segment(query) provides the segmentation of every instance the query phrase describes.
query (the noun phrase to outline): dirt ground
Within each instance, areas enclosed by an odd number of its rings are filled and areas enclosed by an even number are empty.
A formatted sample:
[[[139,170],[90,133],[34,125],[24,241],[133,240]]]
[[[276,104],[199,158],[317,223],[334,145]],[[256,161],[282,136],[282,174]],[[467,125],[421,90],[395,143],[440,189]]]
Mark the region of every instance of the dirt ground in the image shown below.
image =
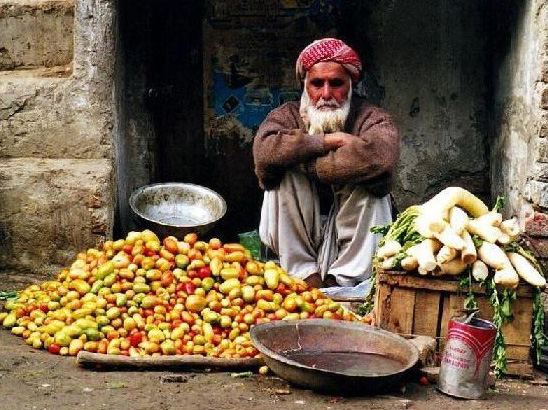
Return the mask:
[[[460,400],[441,394],[433,385],[423,386],[413,380],[406,380],[392,391],[381,395],[364,397],[342,397],[319,394],[290,385],[280,378],[255,374],[250,377],[238,378],[229,372],[195,371],[99,371],[80,368],[75,362],[74,358],[57,356],[28,347],[22,339],[13,335],[8,330],[0,330],[0,410],[105,409],[159,410],[170,409],[341,409],[449,409],[548,409],[548,387],[518,380],[497,381],[495,388],[489,391],[485,400]],[[546,381],[546,375],[538,372],[536,381]]]

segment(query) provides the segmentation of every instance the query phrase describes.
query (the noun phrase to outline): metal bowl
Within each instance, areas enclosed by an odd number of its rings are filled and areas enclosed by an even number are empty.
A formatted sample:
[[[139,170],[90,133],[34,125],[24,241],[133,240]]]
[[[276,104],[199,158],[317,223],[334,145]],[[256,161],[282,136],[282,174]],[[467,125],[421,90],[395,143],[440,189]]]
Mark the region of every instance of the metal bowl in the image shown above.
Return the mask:
[[[161,237],[172,235],[181,238],[188,233],[195,232],[202,235],[209,231],[226,212],[226,202],[219,194],[208,188],[199,185],[187,183],[159,183],[141,187],[135,190],[129,198],[129,204],[137,224],[142,228],[150,229]]]
[[[361,395],[375,393],[395,387],[403,374],[413,367],[418,361],[418,352],[415,346],[405,339],[387,331],[365,324],[334,320],[308,319],[309,320],[277,321],[256,325],[250,331],[251,340],[256,348],[261,352],[268,367],[279,376],[294,384],[317,391],[353,395]]]

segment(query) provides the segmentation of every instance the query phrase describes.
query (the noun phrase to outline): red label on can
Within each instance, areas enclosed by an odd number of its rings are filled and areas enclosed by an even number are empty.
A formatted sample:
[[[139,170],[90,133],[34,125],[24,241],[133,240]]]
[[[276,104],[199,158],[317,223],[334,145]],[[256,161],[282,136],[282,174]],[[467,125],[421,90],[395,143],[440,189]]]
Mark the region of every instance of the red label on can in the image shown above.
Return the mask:
[[[479,398],[484,394],[486,378],[489,369],[496,331],[495,327],[491,322],[480,319],[472,318],[469,323],[464,323],[464,319],[450,319],[446,344],[443,353],[441,362],[438,387],[441,391],[454,396],[466,398]]]
[[[486,354],[489,354],[494,344],[494,339],[496,331],[495,327],[479,327],[461,323],[451,320],[449,324],[448,336],[448,340],[460,340],[463,344],[467,345],[474,356],[475,360],[475,364],[474,375],[476,376],[480,366]],[[451,346],[451,351],[444,355],[444,361],[449,359],[454,355],[450,352],[456,353],[455,358],[462,361],[462,366],[469,367],[470,360],[466,356],[466,351],[458,346]],[[459,362],[457,367],[462,367]]]

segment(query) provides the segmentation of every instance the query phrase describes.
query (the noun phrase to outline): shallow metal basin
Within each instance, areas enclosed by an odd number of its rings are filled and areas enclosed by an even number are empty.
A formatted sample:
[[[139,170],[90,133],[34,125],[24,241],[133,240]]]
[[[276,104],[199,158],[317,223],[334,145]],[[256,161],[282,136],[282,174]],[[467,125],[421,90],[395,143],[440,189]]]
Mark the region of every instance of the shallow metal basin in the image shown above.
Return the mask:
[[[199,185],[187,183],[159,183],[141,187],[135,190],[130,196],[129,203],[135,220],[140,227],[150,229],[162,238],[171,235],[181,238],[189,232],[195,232],[202,235],[209,231],[226,212],[226,202],[219,194],[208,188]]]
[[[274,373],[294,384],[317,391],[353,395],[365,395],[380,392],[395,387],[403,374],[414,366],[418,360],[418,352],[415,346],[405,339],[392,333],[369,325],[335,320],[310,319],[291,321],[275,321],[254,326],[250,332],[251,339],[254,345],[262,354],[266,363]]]

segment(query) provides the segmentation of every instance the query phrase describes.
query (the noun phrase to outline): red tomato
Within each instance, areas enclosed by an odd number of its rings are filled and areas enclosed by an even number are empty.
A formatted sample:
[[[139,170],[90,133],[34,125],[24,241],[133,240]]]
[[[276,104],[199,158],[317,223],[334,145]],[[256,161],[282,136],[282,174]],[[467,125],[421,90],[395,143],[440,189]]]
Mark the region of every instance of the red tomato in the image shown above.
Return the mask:
[[[170,271],[165,271],[162,275],[161,280],[161,284],[163,287],[167,287],[173,282],[174,278],[174,276],[172,272]]]
[[[131,346],[136,347],[141,343],[143,338],[143,334],[140,332],[129,335],[131,336],[129,338],[129,339]]]
[[[182,323],[183,323],[183,321],[179,319],[178,319],[171,321],[171,328],[172,330],[176,328]]]
[[[211,270],[210,268],[206,266],[207,267],[203,267],[198,270],[197,275],[200,279],[203,279],[207,277],[211,277]]]
[[[47,303],[41,303],[39,307],[42,312],[47,313],[49,310]]]
[[[183,291],[184,289],[184,283],[177,283],[176,287],[175,288],[176,292]]]
[[[192,282],[188,282],[184,283],[184,290],[187,294],[188,295],[194,294],[196,287]]]
[[[132,254],[133,246],[134,245],[129,244],[125,244],[122,249],[126,254],[130,255]]]
[[[60,346],[54,343],[52,343],[48,348],[48,352],[54,354],[59,354],[60,350]]]
[[[426,376],[422,376],[419,380],[419,383],[424,386],[428,386],[430,384]]]

